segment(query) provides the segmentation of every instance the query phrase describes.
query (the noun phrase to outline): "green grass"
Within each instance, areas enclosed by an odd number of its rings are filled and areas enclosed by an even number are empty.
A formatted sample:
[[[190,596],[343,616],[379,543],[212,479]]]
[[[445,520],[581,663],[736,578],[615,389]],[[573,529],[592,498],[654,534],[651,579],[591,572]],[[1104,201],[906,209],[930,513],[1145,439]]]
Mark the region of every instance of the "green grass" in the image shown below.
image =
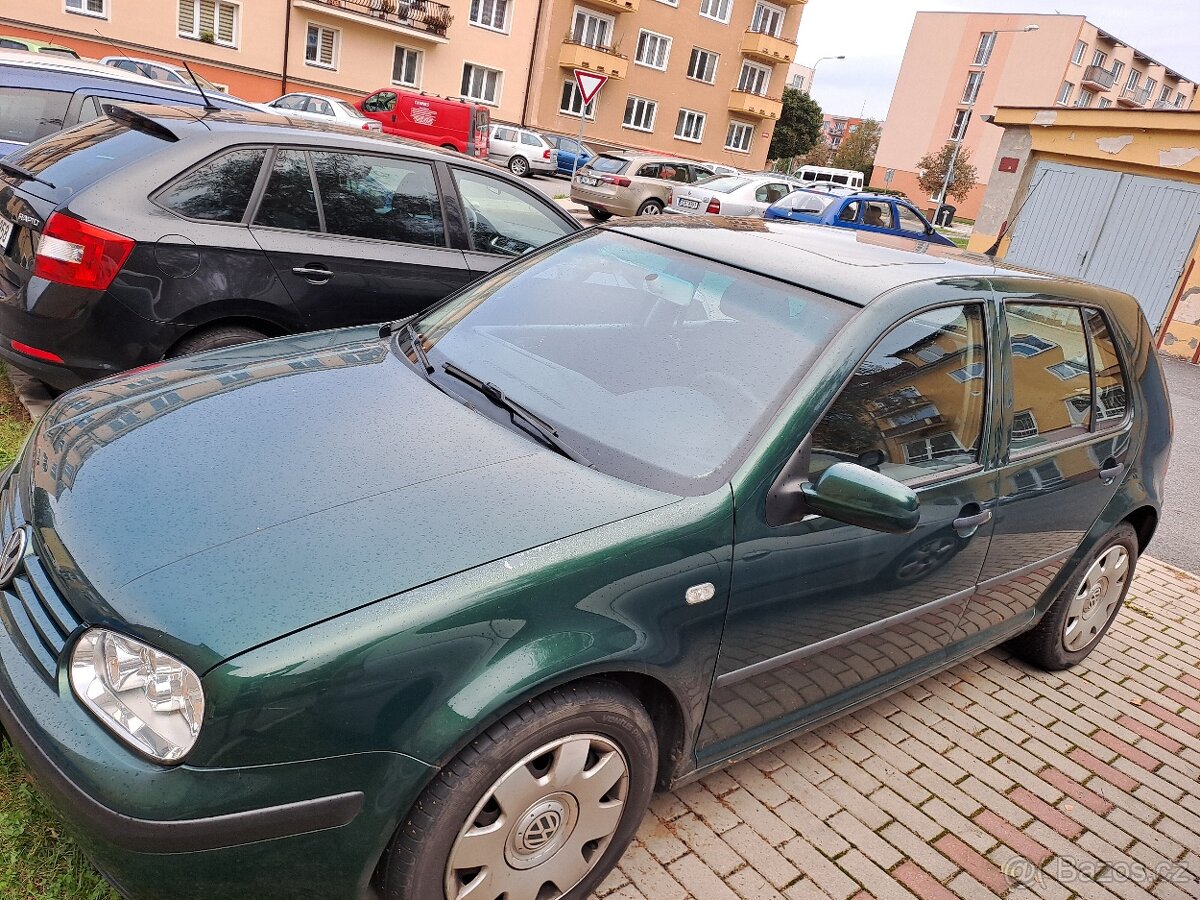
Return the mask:
[[[56,815],[41,797],[20,756],[11,744],[4,743],[0,750],[0,898],[15,900],[108,900],[117,897],[63,829]],[[32,426],[31,420],[8,380],[5,368],[0,364],[0,469],[12,461]]]

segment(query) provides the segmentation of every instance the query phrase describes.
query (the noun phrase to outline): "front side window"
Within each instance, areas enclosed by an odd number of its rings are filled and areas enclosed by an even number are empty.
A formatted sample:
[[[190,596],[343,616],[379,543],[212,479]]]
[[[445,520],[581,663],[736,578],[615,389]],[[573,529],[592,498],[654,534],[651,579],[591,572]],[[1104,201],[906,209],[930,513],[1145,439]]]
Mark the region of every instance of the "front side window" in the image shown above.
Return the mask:
[[[625,127],[636,130],[649,132],[653,130],[657,107],[656,101],[630,96],[627,100],[623,123]]]
[[[187,37],[207,42],[232,46],[236,44],[238,8],[237,4],[216,0],[179,0],[178,32],[180,36]]]
[[[978,462],[985,410],[987,360],[982,308],[978,303],[930,310],[908,320],[891,330],[861,364],[813,432],[810,478],[837,462],[847,461],[869,466],[900,481],[926,477],[932,473]]]
[[[635,63],[659,70],[666,70],[672,41],[670,37],[643,29],[639,33],[636,50]]]
[[[474,64],[466,63],[463,68],[461,91],[462,96],[491,105],[498,105],[499,88],[501,72]]]
[[[503,180],[484,173],[454,168],[453,176],[466,210],[473,249],[478,251],[508,256],[519,256],[567,234],[572,229],[530,195],[508,184]]]
[[[924,236],[927,232],[927,226],[923,219],[913,210],[902,203],[897,203],[895,206],[899,222],[900,229],[904,231]]]
[[[338,30],[327,28],[310,23],[307,27],[305,54],[305,62],[310,65],[334,69],[337,64],[337,58]]]
[[[417,87],[420,82],[420,75],[421,51],[398,45],[394,49],[392,76],[393,83],[410,87]]]
[[[397,96],[394,92],[386,91],[381,91],[367,98],[363,103],[363,108],[365,112],[388,112],[394,110],[397,98]]]
[[[226,152],[195,169],[181,178],[156,197],[157,202],[171,211],[188,218],[215,222],[236,223],[241,222],[258,179],[266,154],[264,148],[247,148]]]
[[[578,117],[582,114],[588,119],[594,119],[596,97],[585,106],[582,101],[582,95],[579,90],[577,82],[573,79],[564,80],[561,94],[559,112],[563,114]]]
[[[729,127],[724,148],[738,152],[749,152],[753,136],[754,126],[748,123],[731,121]]]
[[[706,116],[702,113],[682,108],[678,114],[675,135],[677,139],[693,142],[700,142],[702,138]]]
[[[838,221],[849,223],[853,223],[857,222],[861,209],[861,201],[848,201],[838,215]]]
[[[1013,362],[1012,385],[1014,410],[1028,410],[1038,429],[1036,434],[1024,437],[1013,436],[1012,449],[1017,450],[1086,433],[1091,425],[1091,380],[1089,374],[1089,351],[1080,310],[1076,307],[1045,304],[1007,303],[1006,318],[1010,335]]]
[[[107,0],[66,0],[65,9],[70,12],[93,16],[103,18],[107,18]]]
[[[273,169],[254,221],[256,225],[312,232],[319,232],[321,228],[314,189],[308,165],[307,155],[303,151],[281,150],[276,153]]]
[[[331,152],[312,152],[312,157],[327,233],[362,238],[432,246],[445,246],[445,237],[441,205],[432,168],[428,163],[362,154]]]
[[[700,15],[725,23],[729,22],[732,5],[732,0],[701,0],[700,9]]]
[[[509,0],[472,0],[470,8],[469,20],[472,24],[493,30],[502,32],[507,30],[507,16]]]
[[[475,284],[417,322],[434,366],[450,361],[485,382],[491,382],[556,429],[561,438],[605,473],[679,495],[707,493],[726,481],[819,352],[853,312],[848,305],[790,285],[617,232],[589,231],[548,253],[534,254]],[[433,376],[453,390],[462,385]]]

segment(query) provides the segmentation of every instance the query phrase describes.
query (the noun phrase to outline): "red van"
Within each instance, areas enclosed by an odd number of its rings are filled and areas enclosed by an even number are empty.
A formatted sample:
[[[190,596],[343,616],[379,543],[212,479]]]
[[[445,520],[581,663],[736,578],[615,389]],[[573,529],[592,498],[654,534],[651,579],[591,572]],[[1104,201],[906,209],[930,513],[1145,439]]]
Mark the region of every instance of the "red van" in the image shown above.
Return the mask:
[[[458,99],[452,100],[430,95],[389,88],[378,90],[355,104],[365,115],[382,123],[384,132],[450,149],[481,158],[487,158],[490,117],[487,107]]]

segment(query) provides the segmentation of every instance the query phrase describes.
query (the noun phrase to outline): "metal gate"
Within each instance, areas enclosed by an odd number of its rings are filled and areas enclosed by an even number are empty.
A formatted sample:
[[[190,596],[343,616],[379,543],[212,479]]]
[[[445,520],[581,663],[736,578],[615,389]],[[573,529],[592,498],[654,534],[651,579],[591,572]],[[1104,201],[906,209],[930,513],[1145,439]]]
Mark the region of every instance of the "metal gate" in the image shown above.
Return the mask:
[[[1160,324],[1200,226],[1200,185],[1058,163],[1038,162],[1031,181],[1030,194],[1014,225],[1012,242],[1006,260],[1020,265],[1084,279],[1135,295],[1154,329]]]

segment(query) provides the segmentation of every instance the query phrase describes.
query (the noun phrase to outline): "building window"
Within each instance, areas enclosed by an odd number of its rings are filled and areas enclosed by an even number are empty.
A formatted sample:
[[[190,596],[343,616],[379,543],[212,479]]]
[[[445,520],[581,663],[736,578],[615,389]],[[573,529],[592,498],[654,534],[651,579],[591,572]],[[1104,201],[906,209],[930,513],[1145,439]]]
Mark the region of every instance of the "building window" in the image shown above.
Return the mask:
[[[576,7],[574,13],[571,37],[573,42],[591,47],[610,48],[614,21],[612,17],[598,15]]]
[[[180,36],[235,47],[236,41],[238,6],[221,0],[180,0],[179,9],[178,32]]]
[[[672,41],[670,37],[643,29],[639,33],[636,50],[635,63],[659,70],[666,70]]]
[[[394,55],[392,79],[393,83],[411,87],[417,87],[420,81],[421,59],[422,52],[398,45],[394,49]]]
[[[704,113],[681,108],[679,112],[674,136],[678,139],[698,143],[702,141],[703,133],[706,117]]]
[[[679,0],[659,0],[657,1],[673,7],[678,7]]]
[[[461,87],[462,96],[491,105],[498,105],[500,83],[502,72],[474,64],[464,63]]]
[[[1170,101],[1171,89],[1168,85],[1163,85],[1159,98],[1159,102],[1165,105]]]
[[[65,0],[65,10],[69,12],[92,16],[102,18],[107,18],[106,0]]]
[[[1112,99],[1105,97],[1101,97],[1098,104],[1098,109],[1104,109],[1110,107],[1112,104]]]
[[[1125,65],[1122,61],[1114,60],[1111,71],[1114,85],[1117,84]]]
[[[981,362],[977,362],[949,372],[949,376],[958,382],[963,383],[972,380],[983,380],[985,373],[985,365]],[[905,208],[903,206],[899,206],[900,210]]]
[[[648,132],[653,130],[657,109],[656,101],[630,96],[627,100],[623,122],[624,126],[631,129]]]
[[[333,69],[337,68],[337,58],[339,31],[309,23],[307,29],[305,52],[305,62],[309,65]]]
[[[1185,97],[1182,92],[1178,92],[1175,99],[1175,104],[1174,104],[1176,108],[1183,108],[1185,101]]]
[[[700,15],[725,23],[729,22],[732,5],[732,0],[701,0]]]
[[[584,107],[578,85],[574,79],[566,79],[563,83],[559,109],[560,114],[578,117],[583,113],[585,118],[594,120],[595,112],[595,97]]]
[[[1090,107],[1095,96],[1094,93],[1085,89],[1081,89],[1075,104],[1076,107],[1085,108]]]
[[[771,68],[744,60],[738,80],[737,90],[765,97],[769,80]]]
[[[1064,81],[1057,98],[1057,103],[1064,106],[1068,104],[1073,88],[1073,84],[1068,81]]]
[[[969,122],[971,111],[967,109],[960,109],[957,112],[950,136],[950,141],[961,141],[965,135],[967,127]]]
[[[1012,431],[1012,437],[1015,439],[1023,439],[1035,436],[1039,433],[1037,423],[1032,410],[1026,410],[1014,413]]]
[[[736,152],[749,152],[755,126],[744,122],[731,121],[729,127],[725,144],[725,148]]]
[[[981,71],[970,71],[968,77],[961,100],[962,103],[970,105],[975,103],[978,96],[984,73]]]
[[[1144,87],[1143,90],[1149,100],[1158,84],[1157,80],[1153,78],[1148,78]]]
[[[789,87],[799,90],[804,90],[805,76],[801,74],[794,74],[790,80]]]
[[[1091,65],[1102,69],[1107,61],[1107,54],[1100,50],[1096,50],[1094,53]]]
[[[1078,40],[1075,46],[1072,61],[1073,64],[1078,65],[1082,64],[1088,46],[1086,42],[1082,40]]]
[[[785,12],[782,8],[763,2],[757,2],[754,11],[750,31],[778,37],[781,35]]]
[[[488,29],[503,32],[508,29],[507,14],[509,6],[508,0],[472,0],[469,15],[469,23]]]
[[[692,49],[687,73],[687,77],[712,84],[715,80],[715,75],[719,58],[719,54],[696,47]]]
[[[996,32],[986,32],[981,34],[973,64],[980,66],[986,66],[989,62],[992,51],[994,47],[996,36]]]
[[[1137,70],[1131,70],[1126,86],[1126,91],[1134,91],[1138,86],[1142,73]]]

